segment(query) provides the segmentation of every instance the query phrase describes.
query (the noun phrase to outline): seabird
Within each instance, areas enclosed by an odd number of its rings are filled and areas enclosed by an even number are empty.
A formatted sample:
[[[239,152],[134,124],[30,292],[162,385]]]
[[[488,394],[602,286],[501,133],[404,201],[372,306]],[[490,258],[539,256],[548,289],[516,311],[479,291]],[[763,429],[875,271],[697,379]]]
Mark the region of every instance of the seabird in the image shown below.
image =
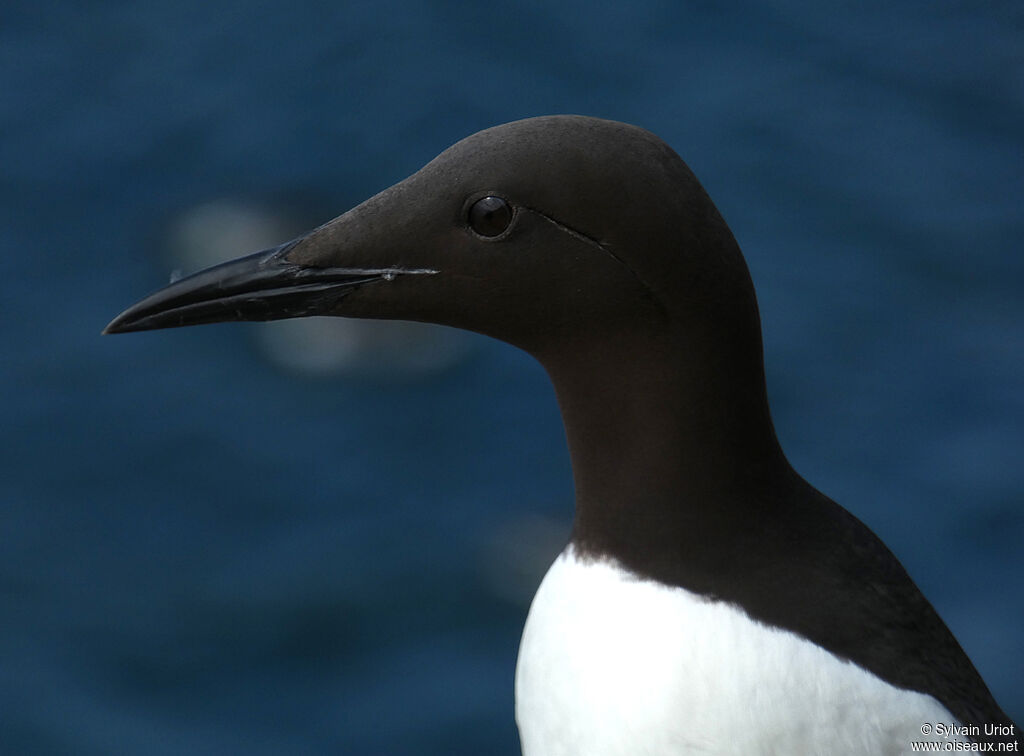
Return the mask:
[[[1019,735],[954,637],[890,550],[858,519],[805,482],[788,463],[774,433],[766,395],[759,316],[751,278],[733,234],[691,171],[666,143],[640,127],[580,116],[549,116],[507,123],[469,136],[399,183],[298,239],[180,279],[130,307],[105,328],[114,333],[227,321],[268,320],[316,315],[416,320],[470,329],[523,348],[545,367],[557,393],[572,460],[576,500],[571,540],[548,571],[530,608],[516,672],[516,717],[525,756],[600,756],[650,754],[888,754],[912,752],[914,742],[938,742],[960,751],[990,743],[1019,748]]]

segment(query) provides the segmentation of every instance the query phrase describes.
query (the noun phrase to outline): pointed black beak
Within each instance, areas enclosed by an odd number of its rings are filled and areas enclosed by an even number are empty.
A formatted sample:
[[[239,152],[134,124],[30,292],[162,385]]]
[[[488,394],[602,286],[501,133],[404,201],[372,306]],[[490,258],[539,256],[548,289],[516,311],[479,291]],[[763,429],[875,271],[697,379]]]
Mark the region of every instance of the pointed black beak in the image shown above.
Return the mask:
[[[335,309],[339,301],[358,287],[380,281],[390,281],[399,275],[436,273],[432,270],[339,268],[304,266],[288,261],[285,256],[303,239],[299,238],[278,247],[217,265],[176,281],[152,294],[121,313],[102,332],[108,334],[177,327],[228,321],[261,321],[329,314]]]

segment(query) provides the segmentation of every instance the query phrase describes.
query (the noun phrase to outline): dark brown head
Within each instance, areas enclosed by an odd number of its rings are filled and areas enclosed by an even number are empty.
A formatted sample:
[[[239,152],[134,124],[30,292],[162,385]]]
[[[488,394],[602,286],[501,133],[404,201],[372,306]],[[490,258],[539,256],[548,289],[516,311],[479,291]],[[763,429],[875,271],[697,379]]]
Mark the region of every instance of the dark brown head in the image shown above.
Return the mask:
[[[105,330],[112,333],[237,320],[267,320],[315,315],[418,320],[470,329],[510,342],[539,356],[586,336],[700,319],[729,320],[741,311],[745,322],[756,308],[745,265],[728,229],[690,170],[668,146],[649,132],[621,123],[577,116],[549,116],[514,122],[482,131],[455,144],[415,174],[306,235],[281,246],[208,269],[169,285],[122,313]]]

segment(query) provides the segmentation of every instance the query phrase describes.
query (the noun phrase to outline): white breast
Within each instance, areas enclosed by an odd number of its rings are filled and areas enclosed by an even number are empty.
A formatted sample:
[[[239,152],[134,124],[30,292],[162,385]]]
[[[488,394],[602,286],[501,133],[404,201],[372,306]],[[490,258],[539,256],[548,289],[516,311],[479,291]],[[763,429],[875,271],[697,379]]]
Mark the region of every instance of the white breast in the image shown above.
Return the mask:
[[[756,623],[738,608],[704,599],[685,590],[640,579],[611,562],[578,559],[570,546],[550,568],[533,602],[522,638],[516,674],[516,714],[524,756],[677,756],[683,754],[898,754],[911,752],[911,742],[942,739],[921,734],[923,724],[957,724],[948,711],[931,696],[899,689],[792,633]]]

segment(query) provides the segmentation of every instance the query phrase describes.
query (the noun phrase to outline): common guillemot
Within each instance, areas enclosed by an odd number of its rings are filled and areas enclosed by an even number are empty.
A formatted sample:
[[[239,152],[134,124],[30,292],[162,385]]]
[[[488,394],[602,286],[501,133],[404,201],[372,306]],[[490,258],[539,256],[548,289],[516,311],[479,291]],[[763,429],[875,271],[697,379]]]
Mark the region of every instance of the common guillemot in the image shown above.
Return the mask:
[[[527,618],[516,675],[516,716],[526,756],[718,753],[903,753],[929,738],[928,727],[947,726],[946,741],[1019,744],[1016,728],[999,707],[965,653],[891,552],[862,522],[807,484],[790,466],[776,440],[766,398],[759,317],[747,266],[728,227],[685,163],[661,139],[635,126],[579,116],[551,116],[500,125],[463,139],[410,177],[299,239],[177,280],[119,315],[105,330],[112,333],[237,320],[266,320],[316,315],[423,320],[477,331],[525,349],[544,365],[556,390],[572,458],[577,503],[571,540],[543,581]]]

